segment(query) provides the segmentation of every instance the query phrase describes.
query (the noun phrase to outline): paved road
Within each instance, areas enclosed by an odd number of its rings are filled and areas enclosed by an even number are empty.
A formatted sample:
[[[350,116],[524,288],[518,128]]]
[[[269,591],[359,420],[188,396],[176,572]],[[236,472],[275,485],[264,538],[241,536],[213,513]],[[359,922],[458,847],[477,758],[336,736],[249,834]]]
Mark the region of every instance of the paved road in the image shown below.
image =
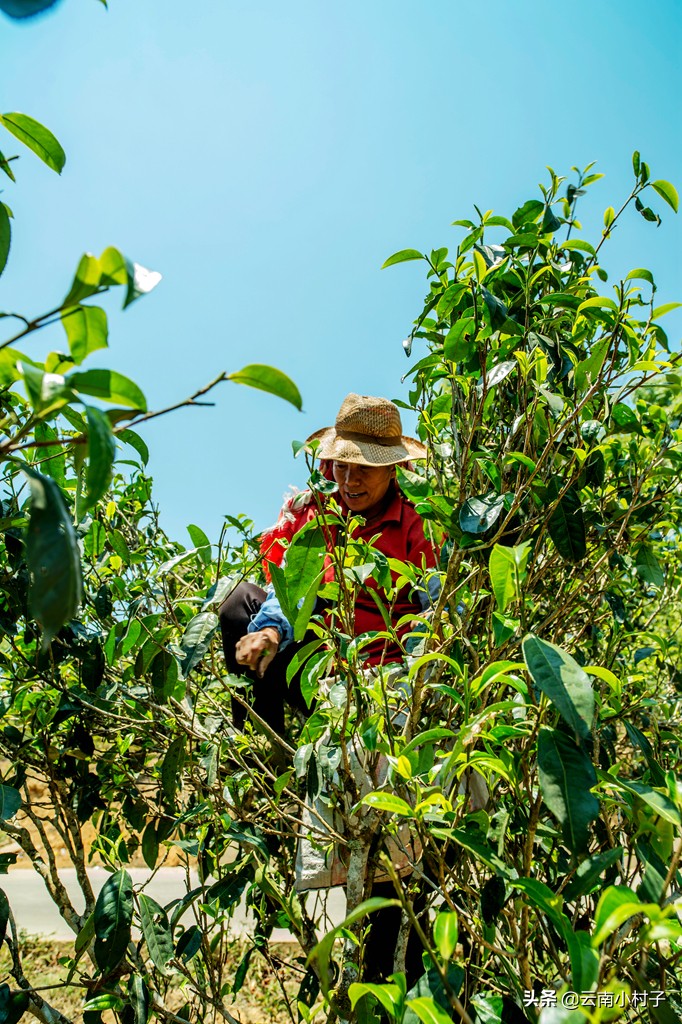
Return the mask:
[[[73,939],[73,933],[63,920],[47,894],[43,881],[32,869],[15,869],[0,878],[0,886],[7,894],[18,928],[30,934],[50,935],[58,939]],[[135,888],[140,887],[146,883],[145,892],[163,906],[184,895],[187,890],[186,876],[183,868],[160,868],[149,882],[150,872],[142,868],[128,868]],[[337,924],[343,919],[345,907],[345,895],[341,887],[330,891],[327,909],[333,924]],[[59,874],[72,898],[76,910],[82,912],[84,905],[77,882],[75,869],[62,869]],[[243,934],[249,930],[249,918],[243,904],[237,910],[232,923],[232,930],[235,935]],[[95,867],[87,871],[95,893],[99,892],[109,874],[105,869]],[[274,929],[272,941],[291,941],[294,937],[285,929]],[[308,899],[309,908],[312,912],[317,896],[311,892]],[[193,888],[198,884],[197,875],[192,873],[190,883]]]

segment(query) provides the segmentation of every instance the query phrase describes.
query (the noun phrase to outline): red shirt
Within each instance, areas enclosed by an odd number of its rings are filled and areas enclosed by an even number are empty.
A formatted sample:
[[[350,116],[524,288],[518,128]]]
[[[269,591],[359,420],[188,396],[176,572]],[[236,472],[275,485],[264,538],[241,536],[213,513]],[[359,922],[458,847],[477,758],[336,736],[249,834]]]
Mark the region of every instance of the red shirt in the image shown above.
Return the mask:
[[[381,515],[355,529],[352,539],[369,541],[374,537],[374,548],[386,556],[420,567],[434,568],[437,563],[436,552],[424,533],[423,523],[412,503],[394,486],[387,508]],[[285,552],[282,542],[292,537],[307,523],[316,518],[316,508],[310,504],[295,512],[291,511],[270,531],[263,535],[262,550],[265,556],[264,563],[268,577],[267,560],[280,564]],[[385,631],[385,623],[378,606],[370,592],[374,590],[384,606],[388,607],[388,599],[374,578],[370,577],[356,589],[354,635],[372,631]],[[423,607],[416,592],[406,583],[399,591],[391,609],[391,620],[394,624],[405,615],[415,617],[422,613]],[[403,655],[398,645],[384,639],[378,639],[362,649],[362,656],[371,664],[400,661]],[[409,623],[399,629],[401,636],[409,631]],[[330,562],[327,583],[334,579]],[[394,583],[398,574],[392,573]]]
[[[354,539],[368,540],[379,534],[373,546],[386,556],[421,567],[433,568],[437,563],[436,553],[424,533],[424,526],[412,503],[396,488],[390,504],[378,522],[365,523],[353,532]],[[384,619],[369,590],[378,591],[377,581],[370,577],[363,586],[358,588],[355,607],[355,634],[385,630]],[[391,611],[391,618],[394,623],[406,615],[416,616],[422,613],[423,608],[416,593],[408,584],[399,590]],[[397,645],[381,638],[362,650],[371,664],[376,664],[383,660],[388,662],[400,660],[403,654]],[[388,604],[386,595],[379,591],[378,595],[384,605]],[[398,631],[402,634],[409,632],[409,625],[405,625]],[[393,573],[393,580],[397,579],[397,574]]]

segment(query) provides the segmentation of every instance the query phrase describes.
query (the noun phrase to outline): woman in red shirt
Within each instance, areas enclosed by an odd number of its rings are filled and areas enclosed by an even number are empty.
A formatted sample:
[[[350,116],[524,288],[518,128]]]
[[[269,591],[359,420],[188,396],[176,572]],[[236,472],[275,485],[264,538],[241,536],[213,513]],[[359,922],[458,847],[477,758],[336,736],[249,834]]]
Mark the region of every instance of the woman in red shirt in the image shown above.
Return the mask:
[[[423,524],[412,503],[401,492],[396,481],[396,465],[427,456],[422,442],[403,435],[398,406],[384,398],[349,394],[343,402],[334,426],[315,432],[305,443],[318,442],[316,457],[331,467],[331,474],[338,487],[337,500],[343,514],[363,517],[364,522],[353,531],[353,540],[373,540],[373,547],[384,555],[426,569],[436,566],[436,552],[424,533]],[[293,630],[281,608],[273,589],[266,591],[246,581],[235,588],[220,608],[219,614],[227,667],[234,674],[248,676],[254,683],[253,710],[279,733],[283,729],[285,701],[306,712],[296,680],[286,683],[286,668],[301,645],[293,642]],[[265,568],[268,575],[267,562],[281,563],[286,553],[285,543],[318,514],[309,492],[291,499],[274,528],[263,535],[261,548],[266,554]],[[354,634],[385,630],[385,623],[371,592],[377,585],[371,577],[358,590],[355,602]],[[419,616],[429,605],[428,591],[402,588],[390,610],[394,624],[407,615]],[[363,651],[369,665],[402,660],[403,652],[398,644],[377,639]]]

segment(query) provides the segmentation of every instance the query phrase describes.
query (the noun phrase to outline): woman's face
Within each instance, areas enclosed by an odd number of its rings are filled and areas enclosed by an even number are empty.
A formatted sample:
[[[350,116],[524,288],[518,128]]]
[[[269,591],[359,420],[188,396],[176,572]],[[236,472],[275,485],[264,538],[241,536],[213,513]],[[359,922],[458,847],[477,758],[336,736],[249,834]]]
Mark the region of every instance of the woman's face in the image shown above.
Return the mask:
[[[352,511],[369,517],[378,510],[395,476],[395,466],[369,466],[333,461],[333,476],[339,487],[339,493],[345,505]]]

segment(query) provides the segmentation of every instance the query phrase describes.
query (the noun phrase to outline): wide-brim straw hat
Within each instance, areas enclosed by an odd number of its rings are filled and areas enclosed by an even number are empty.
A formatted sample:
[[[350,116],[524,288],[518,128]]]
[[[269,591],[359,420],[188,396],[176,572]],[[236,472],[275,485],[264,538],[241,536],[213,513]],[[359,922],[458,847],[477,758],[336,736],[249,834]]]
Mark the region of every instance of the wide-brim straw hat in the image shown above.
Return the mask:
[[[392,465],[407,461],[426,458],[426,448],[419,440],[403,435],[399,409],[394,403],[384,398],[351,393],[344,400],[337,416],[335,425],[318,430],[307,438],[306,444],[318,439],[320,443],[316,453],[318,459],[323,459],[372,466]]]

